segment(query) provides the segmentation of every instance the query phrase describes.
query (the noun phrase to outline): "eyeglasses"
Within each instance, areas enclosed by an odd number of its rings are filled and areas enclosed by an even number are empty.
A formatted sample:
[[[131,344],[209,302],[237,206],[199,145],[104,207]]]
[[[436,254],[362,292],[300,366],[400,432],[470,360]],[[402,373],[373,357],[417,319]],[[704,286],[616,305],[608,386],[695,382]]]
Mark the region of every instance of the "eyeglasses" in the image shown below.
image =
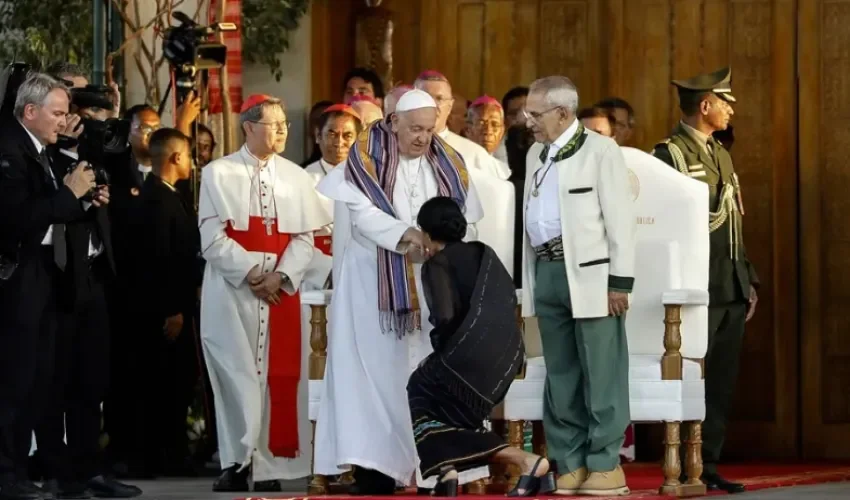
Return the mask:
[[[271,122],[253,121],[251,122],[269,127],[276,131],[287,131],[291,126],[291,122],[287,121],[281,122]]]
[[[137,128],[142,135],[149,135],[155,132],[161,128],[163,127],[160,125],[150,126],[152,125],[137,125]]]
[[[561,109],[561,106],[557,106],[541,112],[529,112],[523,108],[522,112],[524,117],[528,120],[532,120],[537,123],[543,116],[551,112],[556,110]]]

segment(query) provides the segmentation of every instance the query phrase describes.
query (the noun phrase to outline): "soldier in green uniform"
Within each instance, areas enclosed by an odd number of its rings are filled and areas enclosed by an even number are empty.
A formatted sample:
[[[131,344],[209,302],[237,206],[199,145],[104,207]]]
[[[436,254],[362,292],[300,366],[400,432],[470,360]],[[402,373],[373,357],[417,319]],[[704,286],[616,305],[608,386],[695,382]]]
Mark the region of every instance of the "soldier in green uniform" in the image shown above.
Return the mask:
[[[702,430],[704,471],[702,479],[710,489],[718,489],[733,493],[745,491],[743,485],[727,481],[718,474],[717,467],[724,440],[729,408],[738,373],[739,359],[746,322],[754,315],[757,299],[758,278],[748,258],[742,236],[742,218],[744,210],[740,188],[730,154],[712,135],[716,131],[725,130],[733,113],[732,105],[736,101],[731,92],[731,68],[725,68],[716,72],[671,82],[677,87],[683,118],[667,139],[656,145],[653,154],[683,174],[708,184],[710,208],[709,333],[708,349],[705,359],[705,382],[706,416]]]

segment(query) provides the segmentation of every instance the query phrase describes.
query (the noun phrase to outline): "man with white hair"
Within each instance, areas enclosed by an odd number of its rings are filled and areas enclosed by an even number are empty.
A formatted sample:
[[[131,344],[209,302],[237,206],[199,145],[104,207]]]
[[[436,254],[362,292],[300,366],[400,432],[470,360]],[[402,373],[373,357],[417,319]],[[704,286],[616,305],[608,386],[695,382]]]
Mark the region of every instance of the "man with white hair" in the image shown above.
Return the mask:
[[[218,439],[222,474],[213,486],[214,491],[248,491],[248,478],[253,475],[254,491],[280,491],[279,480],[309,476],[311,427],[307,415],[307,348],[302,341],[300,298],[297,292],[314,255],[313,233],[332,221],[314,189],[314,181],[301,167],[279,156],[285,146],[289,124],[281,101],[267,95],[252,95],[241,107],[241,124],[247,142],[238,152],[210,163],[204,169],[200,197],[199,216],[202,250],[206,263],[201,302],[201,339],[216,403]]]
[[[551,76],[533,82],[524,114],[537,142],[527,154],[527,163],[523,277],[523,316],[537,315],[546,370],[543,422],[549,456],[558,465],[558,494],[621,495],[629,493],[619,461],[619,450],[630,419],[628,381],[628,353],[624,319],[634,281],[633,275],[636,222],[625,161],[618,145],[610,138],[588,132],[577,119],[578,95],[575,85],[567,77]]]
[[[355,494],[393,494],[396,483],[409,484],[418,465],[406,390],[407,379],[420,362],[431,353],[429,314],[421,286],[420,272],[425,250],[422,232],[415,226],[418,213],[425,201],[437,196],[450,196],[462,205],[469,224],[467,239],[476,239],[475,223],[483,217],[480,203],[461,156],[435,134],[438,113],[435,101],[424,91],[412,90],[402,96],[391,119],[377,123],[359,137],[349,155],[343,175],[327,176],[317,189],[346,209],[351,225],[341,257],[335,250],[339,266],[329,313],[328,355],[315,438],[315,473],[333,476],[355,465]],[[461,476],[461,482],[484,476]]]
[[[447,125],[454,102],[454,98],[451,85],[445,76],[436,71],[429,70],[421,73],[414,82],[414,88],[426,91],[434,99],[438,106],[437,131],[438,136],[459,152],[469,167],[487,172],[503,180],[507,180],[510,176],[510,171],[507,164],[498,160],[479,145],[449,130]]]
[[[387,116],[395,112],[396,107],[399,100],[406,92],[413,89],[412,85],[402,84],[393,88],[387,95],[384,100],[384,115]]]
[[[367,127],[376,121],[381,120],[384,116],[380,105],[374,99],[364,95],[359,95],[353,97],[350,101],[349,105],[360,117],[364,127]]]

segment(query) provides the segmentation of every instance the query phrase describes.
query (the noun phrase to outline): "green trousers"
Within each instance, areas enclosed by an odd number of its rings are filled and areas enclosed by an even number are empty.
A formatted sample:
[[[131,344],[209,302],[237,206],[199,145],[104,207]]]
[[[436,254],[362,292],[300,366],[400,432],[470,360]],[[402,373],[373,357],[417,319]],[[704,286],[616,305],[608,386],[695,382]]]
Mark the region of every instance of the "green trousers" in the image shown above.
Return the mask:
[[[569,289],[564,262],[538,262],[536,267],[535,304],[547,374],[545,383],[543,421],[549,458],[557,464],[559,473],[564,474],[583,467],[600,472],[613,470],[620,464],[619,453],[630,418],[628,380],[629,361],[624,317],[607,317],[587,319],[575,319],[572,314]]]
[[[702,427],[704,474],[716,474],[725,437],[729,410],[738,375],[740,354],[744,333],[747,303],[733,303],[724,305],[710,306],[708,315],[709,331],[708,347],[705,359],[705,389],[706,417]]]

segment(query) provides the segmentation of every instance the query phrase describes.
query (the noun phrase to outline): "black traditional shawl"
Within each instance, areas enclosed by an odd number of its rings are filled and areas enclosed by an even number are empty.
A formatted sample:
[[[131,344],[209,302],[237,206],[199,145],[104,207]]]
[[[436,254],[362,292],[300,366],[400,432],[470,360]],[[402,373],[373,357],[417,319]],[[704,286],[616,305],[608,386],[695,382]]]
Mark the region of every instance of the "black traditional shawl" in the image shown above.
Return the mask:
[[[524,359],[524,344],[515,318],[516,292],[512,278],[493,250],[482,243],[460,243],[456,246],[479,245],[484,249],[468,305],[460,296],[457,275],[450,263],[453,256],[461,262],[454,262],[455,270],[464,265],[462,249],[449,247],[438,253],[424,264],[422,272],[424,293],[431,312],[431,322],[436,325],[431,335],[435,351],[430,362],[435,364],[433,373],[452,393],[478,413],[487,415],[504,397]]]

